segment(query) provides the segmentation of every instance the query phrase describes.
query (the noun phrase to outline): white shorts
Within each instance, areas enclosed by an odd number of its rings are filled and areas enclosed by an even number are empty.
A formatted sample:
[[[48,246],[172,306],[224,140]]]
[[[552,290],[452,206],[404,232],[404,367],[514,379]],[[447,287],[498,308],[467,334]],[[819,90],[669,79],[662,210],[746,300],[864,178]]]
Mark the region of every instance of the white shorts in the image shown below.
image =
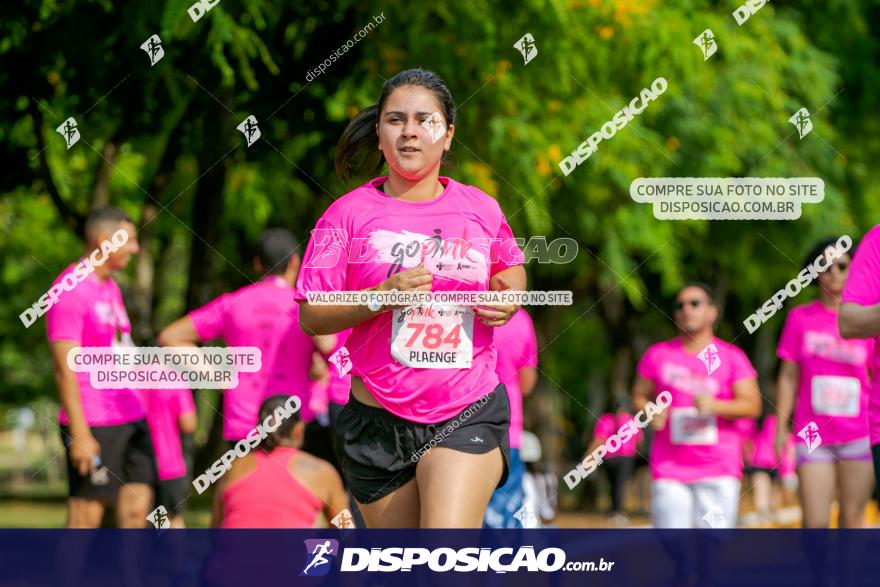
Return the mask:
[[[740,480],[730,477],[717,477],[690,483],[686,483],[668,479],[653,479],[651,489],[651,517],[654,528],[734,528],[736,525],[740,495]]]

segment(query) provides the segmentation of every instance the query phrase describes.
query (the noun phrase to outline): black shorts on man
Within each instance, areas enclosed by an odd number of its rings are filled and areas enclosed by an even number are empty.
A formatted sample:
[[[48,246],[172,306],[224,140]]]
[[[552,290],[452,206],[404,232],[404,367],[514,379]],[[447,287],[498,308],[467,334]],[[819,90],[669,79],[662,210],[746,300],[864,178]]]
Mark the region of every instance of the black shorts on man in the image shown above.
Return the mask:
[[[90,431],[100,447],[101,466],[91,474],[80,475],[71,462],[69,448],[72,441],[68,425],[60,425],[62,440],[66,449],[69,490],[69,496],[109,501],[115,501],[120,486],[124,484],[139,483],[155,485],[157,478],[157,472],[153,446],[146,420],[142,419],[137,421],[118,425],[104,426],[91,426]]]
[[[510,408],[506,390],[502,384],[446,421],[433,424],[422,424],[403,419],[383,409],[363,404],[352,396],[339,415],[335,430],[337,452],[345,477],[346,485],[359,503],[368,504],[378,500],[399,488],[414,478],[419,459],[436,446],[473,454],[484,454],[500,446],[504,461],[503,472],[497,487],[503,486],[508,476]]]

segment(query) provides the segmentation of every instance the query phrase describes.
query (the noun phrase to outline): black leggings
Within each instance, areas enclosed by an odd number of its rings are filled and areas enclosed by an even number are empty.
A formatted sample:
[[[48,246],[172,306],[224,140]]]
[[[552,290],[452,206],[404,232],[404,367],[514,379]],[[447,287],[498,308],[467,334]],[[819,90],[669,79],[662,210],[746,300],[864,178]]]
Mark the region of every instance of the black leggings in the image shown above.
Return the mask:
[[[635,457],[616,457],[605,461],[604,466],[611,486],[612,498],[612,513],[623,513],[624,489],[627,481],[632,474],[635,464]]]

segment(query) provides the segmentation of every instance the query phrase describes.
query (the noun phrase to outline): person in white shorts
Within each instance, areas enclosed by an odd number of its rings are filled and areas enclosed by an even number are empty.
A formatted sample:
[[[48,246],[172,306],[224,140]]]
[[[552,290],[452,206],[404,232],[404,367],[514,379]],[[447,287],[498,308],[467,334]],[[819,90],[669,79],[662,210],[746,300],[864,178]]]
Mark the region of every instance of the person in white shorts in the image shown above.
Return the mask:
[[[709,285],[691,282],[680,290],[675,300],[675,318],[680,334],[675,338],[652,345],[639,362],[632,393],[639,423],[650,417],[655,433],[649,458],[652,478],[651,515],[653,525],[658,528],[731,528],[736,523],[742,474],[742,437],[735,426],[735,419],[758,417],[762,408],[755,370],[742,350],[714,336],[713,326],[719,316]],[[671,393],[671,400],[665,409],[643,413],[647,403],[663,391]]]

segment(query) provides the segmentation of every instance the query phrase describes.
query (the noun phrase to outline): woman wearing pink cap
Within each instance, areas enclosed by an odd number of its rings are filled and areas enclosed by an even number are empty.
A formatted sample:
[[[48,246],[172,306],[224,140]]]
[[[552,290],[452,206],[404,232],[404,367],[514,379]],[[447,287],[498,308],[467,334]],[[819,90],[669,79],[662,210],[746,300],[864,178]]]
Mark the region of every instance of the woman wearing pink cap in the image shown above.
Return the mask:
[[[337,447],[349,489],[359,503],[368,527],[480,527],[492,491],[503,484],[507,476],[509,409],[507,395],[496,374],[492,327],[504,325],[518,309],[515,305],[477,307],[444,305],[400,307],[370,305],[320,305],[307,302],[309,292],[368,291],[448,291],[525,290],[524,258],[497,202],[478,189],[439,175],[443,155],[450,149],[455,129],[455,108],[450,92],[437,75],[417,68],[399,73],[384,83],[378,102],[358,114],[347,127],[337,147],[336,168],[344,180],[357,169],[375,176],[388,163],[388,177],[378,177],[337,199],[316,223],[297,284],[296,298],[301,304],[300,323],[306,333],[329,334],[353,328],[347,343],[353,368],[350,400],[338,417]]]

